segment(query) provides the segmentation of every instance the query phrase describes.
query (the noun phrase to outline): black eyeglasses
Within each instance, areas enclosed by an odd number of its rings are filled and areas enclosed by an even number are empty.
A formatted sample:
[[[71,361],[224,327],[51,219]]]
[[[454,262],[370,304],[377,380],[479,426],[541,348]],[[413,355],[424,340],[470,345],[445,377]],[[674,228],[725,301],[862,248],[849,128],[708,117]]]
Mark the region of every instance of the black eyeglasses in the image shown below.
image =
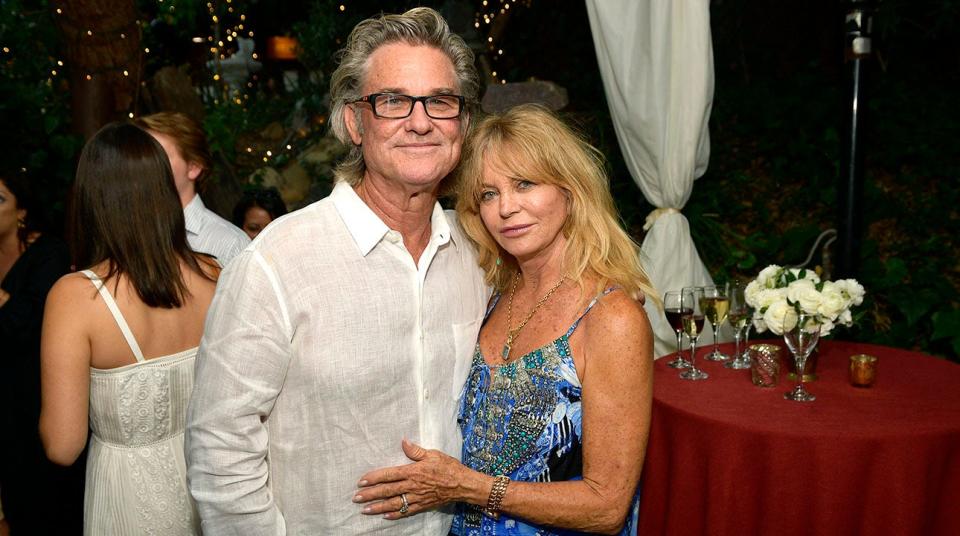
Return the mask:
[[[350,103],[365,102],[370,104],[375,117],[387,119],[399,119],[408,117],[412,112],[416,102],[422,102],[427,116],[436,119],[453,119],[459,117],[462,112],[465,100],[463,96],[450,94],[442,94],[426,96],[413,96],[391,93],[374,93],[360,98]]]

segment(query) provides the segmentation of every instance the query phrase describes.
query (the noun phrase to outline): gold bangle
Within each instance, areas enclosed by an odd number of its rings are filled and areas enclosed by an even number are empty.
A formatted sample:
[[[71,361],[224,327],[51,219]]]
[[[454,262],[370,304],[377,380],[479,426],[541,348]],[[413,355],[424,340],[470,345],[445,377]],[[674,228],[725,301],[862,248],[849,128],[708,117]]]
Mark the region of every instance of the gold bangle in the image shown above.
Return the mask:
[[[495,520],[499,518],[499,515],[501,503],[506,493],[507,487],[510,482],[509,476],[499,475],[494,478],[494,482],[489,496],[486,508],[483,510],[483,514],[488,516]]]

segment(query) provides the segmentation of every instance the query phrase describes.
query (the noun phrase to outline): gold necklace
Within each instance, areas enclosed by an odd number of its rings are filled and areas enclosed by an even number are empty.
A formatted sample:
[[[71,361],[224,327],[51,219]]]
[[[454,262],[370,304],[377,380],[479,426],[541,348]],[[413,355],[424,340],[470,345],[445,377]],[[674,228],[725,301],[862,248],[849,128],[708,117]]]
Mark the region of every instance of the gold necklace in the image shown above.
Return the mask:
[[[516,337],[534,315],[559,288],[562,284],[565,278],[561,277],[559,281],[542,297],[538,301],[532,309],[516,328],[510,329],[512,322],[512,306],[518,281],[520,277],[519,271],[514,279],[508,303],[507,336],[501,355],[503,363],[507,363],[513,342]]]

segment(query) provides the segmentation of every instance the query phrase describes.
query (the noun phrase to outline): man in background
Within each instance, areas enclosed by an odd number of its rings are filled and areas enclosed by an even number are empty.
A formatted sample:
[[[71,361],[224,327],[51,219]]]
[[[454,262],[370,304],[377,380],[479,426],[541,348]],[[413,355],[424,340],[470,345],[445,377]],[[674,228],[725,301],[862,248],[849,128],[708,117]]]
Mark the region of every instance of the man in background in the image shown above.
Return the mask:
[[[202,191],[212,163],[205,134],[200,125],[188,116],[178,112],[160,112],[136,119],[134,123],[148,132],[162,145],[170,161],[176,188],[183,206],[188,243],[194,251],[214,256],[222,266],[226,266],[250,241],[246,234],[226,220],[205,207],[198,192]]]

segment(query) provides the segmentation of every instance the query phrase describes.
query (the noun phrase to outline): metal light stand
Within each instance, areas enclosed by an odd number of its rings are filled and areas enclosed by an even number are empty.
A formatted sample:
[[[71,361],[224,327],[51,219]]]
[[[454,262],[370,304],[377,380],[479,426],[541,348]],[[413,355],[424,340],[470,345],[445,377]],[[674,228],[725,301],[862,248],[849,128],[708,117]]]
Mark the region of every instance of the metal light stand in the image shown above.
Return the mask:
[[[863,190],[863,160],[862,141],[867,104],[867,82],[873,57],[872,40],[872,18],[879,2],[867,0],[852,0],[847,3],[845,22],[845,64],[849,66],[849,76],[845,98],[846,110],[837,197],[839,210],[838,235],[838,252],[836,260],[836,277],[844,278],[856,276],[859,269],[860,251],[863,232],[862,198]]]

